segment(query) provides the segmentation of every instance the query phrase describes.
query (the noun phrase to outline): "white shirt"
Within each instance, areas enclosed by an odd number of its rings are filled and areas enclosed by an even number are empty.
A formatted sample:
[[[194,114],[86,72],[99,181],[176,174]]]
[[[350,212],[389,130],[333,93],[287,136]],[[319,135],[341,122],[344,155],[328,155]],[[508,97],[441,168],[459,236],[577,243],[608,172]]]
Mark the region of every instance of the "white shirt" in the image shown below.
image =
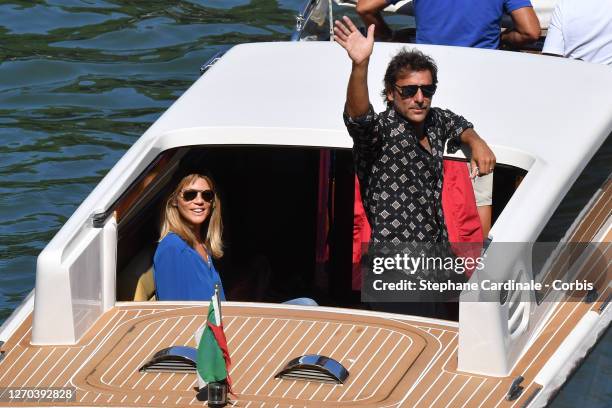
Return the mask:
[[[544,53],[556,54],[571,58],[612,66],[612,0],[561,0],[557,5],[553,13],[543,49]]]

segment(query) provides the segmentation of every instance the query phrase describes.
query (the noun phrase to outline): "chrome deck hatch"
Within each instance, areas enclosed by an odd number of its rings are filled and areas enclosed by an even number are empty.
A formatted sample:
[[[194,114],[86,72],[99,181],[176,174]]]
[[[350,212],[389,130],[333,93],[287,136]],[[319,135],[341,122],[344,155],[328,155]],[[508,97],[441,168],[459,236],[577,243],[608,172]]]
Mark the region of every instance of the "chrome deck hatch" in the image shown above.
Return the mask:
[[[146,363],[138,370],[142,372],[195,372],[196,368],[197,355],[197,351],[195,348],[184,346],[172,346],[159,351]]]
[[[330,383],[343,384],[348,377],[349,373],[343,365],[334,359],[325,356],[317,355],[303,355],[288,362],[284,368],[274,376],[277,378],[295,380],[301,380],[317,382],[325,382]]]

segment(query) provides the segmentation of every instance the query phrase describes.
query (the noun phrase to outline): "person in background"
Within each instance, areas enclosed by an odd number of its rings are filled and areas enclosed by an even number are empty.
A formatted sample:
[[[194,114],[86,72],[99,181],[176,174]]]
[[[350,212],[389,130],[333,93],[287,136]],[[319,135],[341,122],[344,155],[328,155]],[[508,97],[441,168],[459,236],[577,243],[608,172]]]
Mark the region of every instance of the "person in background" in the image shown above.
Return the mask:
[[[554,9],[543,49],[544,54],[560,56],[612,66],[612,2],[604,0],[577,0],[571,1],[561,0]]]
[[[214,189],[214,184],[210,177],[200,174],[189,174],[180,181],[165,203],[159,243],[154,256],[154,276],[157,300],[210,300],[214,292],[215,285],[219,285],[221,300],[225,300],[225,295],[219,274],[214,266],[213,259],[223,257],[221,203]]]
[[[416,26],[416,43],[423,44],[449,45],[481,48],[496,49],[503,45],[518,47],[538,40],[540,33],[540,25],[537,17],[529,0],[412,0]],[[396,3],[400,0],[358,0],[356,10],[367,27],[374,23],[376,39],[381,40],[388,40],[392,38],[392,31],[385,22],[380,13],[388,5]],[[501,21],[504,13],[509,14],[513,20],[514,27],[501,33]]]

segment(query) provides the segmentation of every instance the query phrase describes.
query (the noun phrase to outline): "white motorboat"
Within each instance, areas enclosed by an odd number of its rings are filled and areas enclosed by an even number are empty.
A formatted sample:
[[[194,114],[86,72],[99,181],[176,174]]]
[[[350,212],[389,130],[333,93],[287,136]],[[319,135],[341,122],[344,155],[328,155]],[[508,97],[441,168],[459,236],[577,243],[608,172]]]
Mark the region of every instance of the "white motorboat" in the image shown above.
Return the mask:
[[[64,405],[92,406],[197,405],[194,372],[144,372],[139,370],[158,350],[177,345],[194,346],[193,332],[204,324],[207,302],[158,302],[134,300],[138,279],[151,268],[159,205],[176,177],[186,166],[206,168],[221,186],[233,250],[223,275],[252,252],[266,257],[280,286],[311,289],[331,306],[311,307],[255,302],[224,302],[224,324],[233,360],[234,406],[456,407],[543,407],[608,326],[612,316],[610,279],[612,186],[609,162],[600,160],[610,153],[612,125],[612,74],[607,67],[535,55],[437,46],[418,46],[438,62],[440,85],[433,104],[466,115],[491,145],[498,159],[494,191],[495,218],[484,270],[471,276],[470,282],[479,283],[485,276],[498,282],[592,282],[592,290],[566,286],[561,290],[509,290],[497,292],[493,302],[481,289],[462,292],[458,322],[368,310],[351,300],[351,260],[353,201],[352,143],[341,119],[350,62],[339,45],[326,42],[291,42],[238,45],[207,67],[203,75],[134,144],[89,195],[38,257],[35,290],[0,328],[0,387],[33,388],[75,387],[75,400]],[[349,376],[341,383],[275,378],[275,374],[292,358],[310,354],[328,356],[344,366]],[[402,44],[376,44],[370,67],[370,95],[377,95],[386,64]],[[531,243],[541,240],[591,243],[584,247],[558,246],[542,267],[531,268]],[[569,100],[570,91],[588,98],[588,109]],[[329,256],[317,258],[320,243],[329,245]],[[375,110],[383,110],[383,100],[373,99]],[[41,399],[24,405],[58,404]]]

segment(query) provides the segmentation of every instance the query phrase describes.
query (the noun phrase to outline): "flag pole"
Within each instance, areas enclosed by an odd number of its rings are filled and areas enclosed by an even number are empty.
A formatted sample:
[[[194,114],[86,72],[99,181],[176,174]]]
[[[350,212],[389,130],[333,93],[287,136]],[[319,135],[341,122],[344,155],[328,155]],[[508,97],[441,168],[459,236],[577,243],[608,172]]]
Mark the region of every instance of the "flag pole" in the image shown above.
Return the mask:
[[[219,290],[219,284],[217,283],[215,283],[214,294],[216,301],[216,305],[218,308],[220,320],[217,324],[220,325],[222,324],[222,316],[221,305],[219,295],[220,291]]]
[[[210,301],[207,321],[201,336],[198,348],[198,383],[200,383],[200,377],[206,386],[205,388],[200,387],[200,392],[206,389],[206,394],[198,398],[200,401],[206,398],[209,407],[221,408],[227,405],[228,401],[227,397],[228,391],[231,393],[231,380],[229,373],[231,362],[223,329],[221,308],[219,296],[220,292],[220,285],[215,283],[213,295]],[[221,374],[225,374],[224,379]]]

